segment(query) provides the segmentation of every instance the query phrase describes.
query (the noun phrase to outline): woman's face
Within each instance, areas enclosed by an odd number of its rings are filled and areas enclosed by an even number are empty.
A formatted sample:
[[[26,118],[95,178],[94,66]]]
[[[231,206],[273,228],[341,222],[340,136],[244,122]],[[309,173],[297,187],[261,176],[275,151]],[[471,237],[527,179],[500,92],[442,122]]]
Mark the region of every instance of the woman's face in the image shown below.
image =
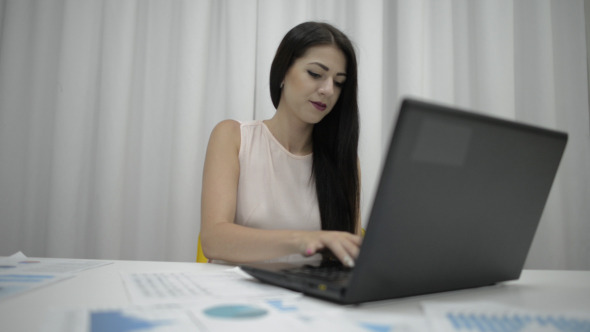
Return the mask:
[[[314,124],[319,122],[331,111],[338,100],[343,85],[346,79],[346,59],[341,50],[331,45],[323,45],[309,48],[302,57],[296,59],[285,75],[280,103],[278,109],[284,109],[297,117],[305,123]]]

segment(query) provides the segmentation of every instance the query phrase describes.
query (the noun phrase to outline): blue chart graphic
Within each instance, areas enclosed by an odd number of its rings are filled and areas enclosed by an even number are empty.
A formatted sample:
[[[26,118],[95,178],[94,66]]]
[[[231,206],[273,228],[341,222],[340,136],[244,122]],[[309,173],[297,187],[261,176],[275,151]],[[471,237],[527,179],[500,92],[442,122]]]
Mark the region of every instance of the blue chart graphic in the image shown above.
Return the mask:
[[[164,325],[169,325],[170,322],[166,321],[148,320],[127,316],[119,311],[103,311],[101,312],[95,312],[91,313],[91,332],[121,332],[147,330]]]
[[[26,290],[26,287],[22,286],[12,286],[8,285],[10,286],[0,286],[0,298],[3,298],[1,297],[6,296],[21,292],[22,291]]]
[[[293,312],[298,311],[298,308],[296,306],[292,305],[285,305],[282,300],[268,300],[267,303],[276,309],[282,312]]]
[[[360,326],[368,331],[373,332],[389,332],[393,331],[393,327],[389,325],[387,325],[368,323],[364,322],[359,324]]]
[[[6,297],[25,291],[42,283],[51,281],[55,277],[51,275],[21,274],[0,274],[0,299]],[[2,270],[7,267],[1,266]]]
[[[19,274],[5,274],[0,276],[0,282],[3,283],[38,283],[54,278],[54,276],[50,275],[39,275]]]
[[[246,305],[223,305],[210,308],[203,311],[205,315],[214,318],[229,319],[233,319],[256,318],[261,317],[267,314],[267,310],[262,308]]]
[[[459,331],[496,332],[517,332],[536,327],[545,331],[574,332],[590,332],[590,320],[584,319],[567,318],[562,316],[542,315],[506,315],[498,316],[494,315],[458,314],[448,313],[447,317],[455,329]]]

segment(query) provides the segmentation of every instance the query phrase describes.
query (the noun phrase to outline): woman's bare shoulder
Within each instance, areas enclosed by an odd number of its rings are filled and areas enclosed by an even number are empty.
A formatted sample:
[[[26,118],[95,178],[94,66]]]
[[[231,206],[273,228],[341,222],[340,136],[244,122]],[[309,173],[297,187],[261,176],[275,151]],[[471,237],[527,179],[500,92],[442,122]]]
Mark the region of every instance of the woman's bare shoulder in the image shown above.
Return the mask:
[[[213,131],[213,132],[220,131],[225,134],[232,134],[239,133],[240,129],[241,123],[235,120],[229,119],[220,122],[216,125]]]
[[[210,143],[222,143],[223,145],[230,144],[234,146],[239,148],[240,142],[240,130],[241,123],[237,121],[233,120],[223,120],[216,125],[213,130],[211,134]]]

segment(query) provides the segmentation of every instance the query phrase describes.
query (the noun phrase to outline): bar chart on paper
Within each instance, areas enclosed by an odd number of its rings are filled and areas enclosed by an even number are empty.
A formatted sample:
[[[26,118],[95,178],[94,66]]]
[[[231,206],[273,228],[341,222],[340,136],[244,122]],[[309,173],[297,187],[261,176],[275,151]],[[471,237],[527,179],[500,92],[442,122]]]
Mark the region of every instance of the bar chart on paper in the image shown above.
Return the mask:
[[[505,306],[497,304],[481,303],[473,303],[469,305],[462,305],[439,303],[425,303],[423,306],[429,320],[437,332],[452,332],[456,331],[471,332],[590,332],[590,313],[578,312],[538,312]]]
[[[172,325],[172,321],[168,320],[153,320],[135,317],[125,314],[121,311],[117,310],[109,310],[111,311],[95,312],[90,313],[90,331],[93,332],[121,331],[121,332],[147,330],[154,329],[160,326]]]
[[[481,314],[480,315],[472,314],[448,313],[447,317],[453,328],[457,331],[497,332],[545,331],[572,332],[590,332],[590,320],[572,318],[568,318],[563,316],[518,314],[500,316]]]
[[[60,308],[50,311],[41,325],[40,332],[139,332],[143,331],[150,332],[174,332],[197,331],[199,330],[195,324],[188,309],[180,307],[139,307],[127,306],[129,307],[105,308],[82,308],[78,309],[66,308]]]

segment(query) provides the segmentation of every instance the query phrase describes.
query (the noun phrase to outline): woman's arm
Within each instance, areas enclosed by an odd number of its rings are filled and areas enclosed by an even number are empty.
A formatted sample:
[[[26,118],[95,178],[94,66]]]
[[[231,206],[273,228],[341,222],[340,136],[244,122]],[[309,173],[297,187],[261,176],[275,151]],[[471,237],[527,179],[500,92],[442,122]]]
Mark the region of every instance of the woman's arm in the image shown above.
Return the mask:
[[[219,259],[239,263],[265,260],[297,253],[310,256],[326,248],[330,249],[341,261],[348,265],[353,265],[352,261],[357,257],[361,240],[359,236],[344,232],[277,230],[261,230],[234,224],[239,174],[240,170],[238,157],[240,146],[240,125],[237,121],[227,120],[218,124],[212,132],[207,150],[203,174],[201,212],[201,241],[204,254],[210,259]]]

